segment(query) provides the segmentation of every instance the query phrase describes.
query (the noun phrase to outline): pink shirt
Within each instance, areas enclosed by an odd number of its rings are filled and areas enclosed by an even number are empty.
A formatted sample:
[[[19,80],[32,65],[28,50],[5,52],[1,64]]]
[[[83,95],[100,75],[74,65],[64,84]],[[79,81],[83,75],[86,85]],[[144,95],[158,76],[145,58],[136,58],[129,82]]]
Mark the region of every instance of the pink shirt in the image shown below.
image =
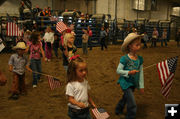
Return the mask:
[[[63,36],[61,36],[61,41],[63,47],[64,44],[64,40]]]
[[[92,30],[89,30],[89,36],[92,37]]]
[[[35,44],[35,45],[31,43],[29,47],[30,49],[30,58],[33,59],[41,59],[41,53],[40,55],[41,51],[42,50],[40,50],[42,46],[42,45],[41,41],[39,44]]]

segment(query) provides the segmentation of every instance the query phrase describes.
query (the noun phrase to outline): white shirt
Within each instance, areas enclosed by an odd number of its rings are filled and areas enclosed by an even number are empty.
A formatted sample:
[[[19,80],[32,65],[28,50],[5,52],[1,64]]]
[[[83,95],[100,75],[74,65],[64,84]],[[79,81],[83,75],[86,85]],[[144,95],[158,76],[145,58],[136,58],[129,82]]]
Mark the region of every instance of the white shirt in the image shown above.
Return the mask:
[[[74,97],[74,98],[76,101],[84,103],[88,108],[89,103],[88,102],[88,89],[90,89],[90,87],[87,80],[82,81],[84,82],[72,81],[74,82],[69,82],[66,87],[66,95]],[[74,105],[70,103],[68,103],[68,107],[69,106],[76,109],[82,109],[76,105]]]
[[[46,32],[43,38],[45,41],[46,42],[51,42],[52,45],[54,42],[54,33],[52,32],[48,32],[50,33]]]

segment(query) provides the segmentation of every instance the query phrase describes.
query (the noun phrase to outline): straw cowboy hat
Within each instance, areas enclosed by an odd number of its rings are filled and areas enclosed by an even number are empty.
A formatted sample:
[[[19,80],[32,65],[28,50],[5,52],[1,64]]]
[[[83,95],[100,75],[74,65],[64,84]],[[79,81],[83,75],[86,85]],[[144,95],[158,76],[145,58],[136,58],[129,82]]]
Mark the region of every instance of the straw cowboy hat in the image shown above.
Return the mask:
[[[26,46],[24,42],[18,42],[17,45],[12,48],[13,50],[20,49],[21,49],[25,50],[26,48]]]
[[[138,38],[140,38],[144,35],[139,35],[135,33],[132,33],[128,34],[128,35],[125,39],[121,47],[122,52],[126,52],[128,50],[127,47],[132,41]]]

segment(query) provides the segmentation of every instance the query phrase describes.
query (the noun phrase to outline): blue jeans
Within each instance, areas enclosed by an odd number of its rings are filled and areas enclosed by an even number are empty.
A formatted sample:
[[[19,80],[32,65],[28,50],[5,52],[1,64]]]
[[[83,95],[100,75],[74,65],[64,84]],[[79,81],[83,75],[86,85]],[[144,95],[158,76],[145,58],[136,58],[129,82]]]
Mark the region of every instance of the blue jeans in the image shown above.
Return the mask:
[[[118,103],[116,107],[115,112],[116,113],[118,114],[119,112],[119,114],[122,113],[123,110],[125,106],[126,103],[127,105],[127,112],[126,119],[135,119],[136,115],[137,106],[136,105],[135,99],[133,94],[134,88],[130,87],[127,89],[122,91],[124,92],[122,99],[118,102]]]
[[[54,49],[53,47],[55,55],[58,59],[58,48],[54,47]]]
[[[162,39],[161,42],[161,46],[163,46],[163,41],[165,44],[166,47],[167,45],[167,39]]]
[[[91,119],[91,114],[90,116],[89,108],[87,111],[81,112],[74,112],[72,108],[68,107],[68,115],[70,118],[71,119]]]
[[[88,48],[87,50],[88,46],[88,43],[82,43],[83,53],[83,54],[87,54],[88,52]]]
[[[41,59],[31,59],[31,64],[30,64],[32,71],[38,72],[41,73],[42,72],[41,63]],[[39,80],[41,75],[36,73],[33,73],[33,83],[32,81],[33,85],[37,85],[37,81]]]

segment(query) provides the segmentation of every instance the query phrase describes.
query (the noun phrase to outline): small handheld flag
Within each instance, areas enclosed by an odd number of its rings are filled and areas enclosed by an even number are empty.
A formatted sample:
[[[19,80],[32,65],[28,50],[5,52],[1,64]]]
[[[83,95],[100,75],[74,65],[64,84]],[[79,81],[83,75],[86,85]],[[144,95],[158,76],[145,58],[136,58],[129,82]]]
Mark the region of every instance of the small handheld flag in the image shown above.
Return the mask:
[[[175,74],[176,66],[177,66],[178,56],[174,57],[173,57],[169,59],[168,59],[157,64],[157,68],[159,73],[159,77],[161,84],[162,87],[161,90],[162,95],[167,98],[169,94],[170,89],[171,89],[173,78]]]
[[[56,88],[60,88],[62,84],[62,82],[61,82],[57,79],[51,76],[47,76],[50,89],[53,90]]]
[[[100,108],[95,108],[91,110],[93,111],[92,112],[95,118],[98,119],[105,119],[109,118],[109,114],[104,110],[106,109]]]
[[[56,30],[60,33],[61,33],[68,28],[67,27],[61,20],[60,22],[58,22],[56,26]]]

